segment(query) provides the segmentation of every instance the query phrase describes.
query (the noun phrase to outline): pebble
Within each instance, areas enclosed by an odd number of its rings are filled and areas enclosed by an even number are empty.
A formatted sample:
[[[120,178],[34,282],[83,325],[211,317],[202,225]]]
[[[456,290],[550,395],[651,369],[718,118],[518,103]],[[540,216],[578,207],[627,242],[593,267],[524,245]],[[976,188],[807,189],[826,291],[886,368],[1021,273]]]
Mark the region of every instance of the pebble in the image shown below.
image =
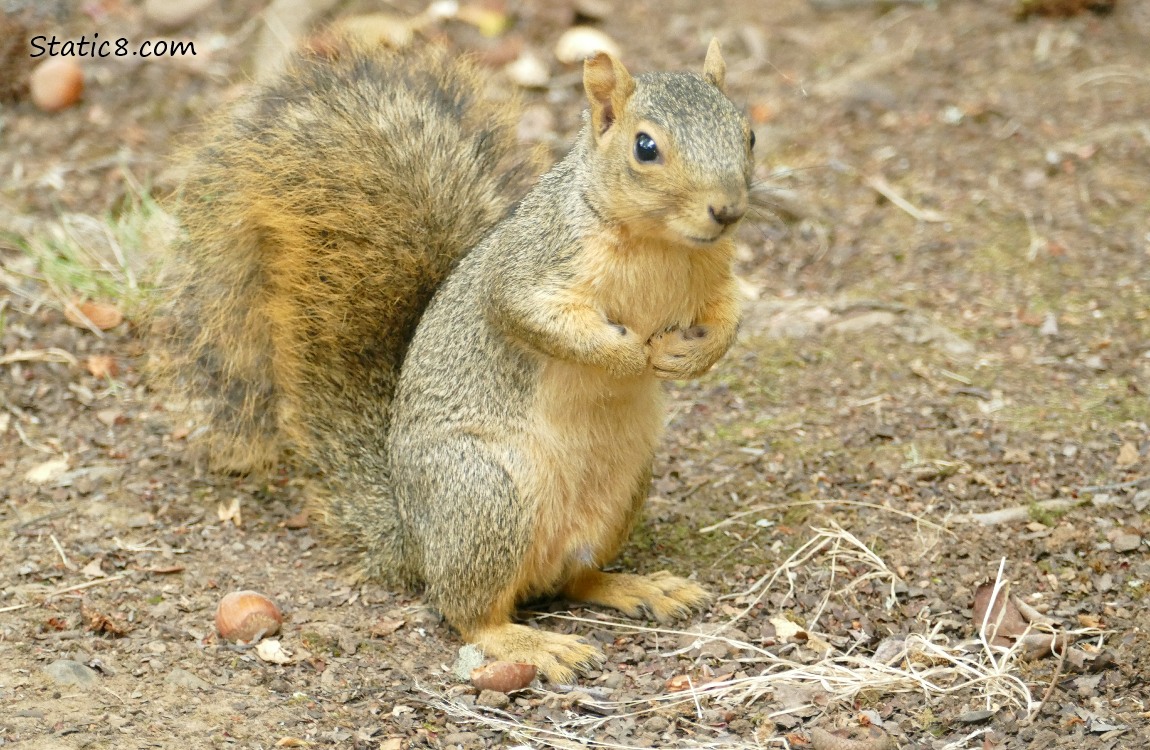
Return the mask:
[[[466,644],[459,649],[457,658],[452,668],[452,674],[459,680],[465,682],[470,681],[471,677],[471,672],[482,665],[485,661],[485,657],[482,651],[477,647],[471,644]]]
[[[520,142],[529,143],[544,142],[555,133],[556,126],[555,117],[550,108],[545,105],[538,104],[527,107],[521,116],[516,129],[517,138]],[[595,637],[603,643],[611,643],[615,639],[612,634],[606,641]]]
[[[144,13],[147,19],[163,29],[172,29],[182,26],[203,13],[213,4],[214,0],[182,0],[178,3],[171,0],[145,0],[144,7]]]
[[[719,640],[710,640],[702,645],[699,649],[699,655],[703,657],[719,660],[727,659],[731,652],[731,648],[725,641]]]
[[[610,690],[614,690],[622,687],[625,679],[623,674],[620,672],[606,672],[599,681],[602,686]]]
[[[494,708],[505,708],[510,705],[510,699],[505,693],[494,690],[485,689],[481,691],[476,700],[476,705]]]
[[[58,660],[44,668],[45,673],[56,683],[60,685],[75,685],[81,687],[90,687],[95,685],[99,678],[97,672],[84,664],[70,660]]]
[[[979,710],[965,713],[959,716],[957,722],[968,724],[980,723],[986,721],[994,716],[994,712],[989,710]]]
[[[645,731],[658,733],[667,729],[670,724],[669,720],[665,717],[656,715],[649,718],[642,725],[642,727]]]
[[[169,673],[165,679],[165,683],[179,687],[196,690],[206,691],[210,689],[211,685],[207,682],[188,671],[180,668],[175,668]]]
[[[1130,552],[1138,549],[1141,545],[1142,539],[1139,534],[1123,533],[1116,536],[1112,542],[1114,551],[1121,553]]]
[[[616,42],[600,30],[586,26],[576,26],[569,29],[561,35],[556,44],[554,51],[556,58],[563,63],[570,64],[581,62],[597,52],[605,52],[617,58],[622,54]]]
[[[505,72],[512,81],[519,86],[526,88],[538,88],[545,87],[551,79],[550,71],[546,63],[538,56],[530,52],[525,52],[505,67]]]
[[[481,739],[479,734],[474,732],[456,732],[445,735],[442,739],[444,746],[461,745],[467,745],[479,743]]]

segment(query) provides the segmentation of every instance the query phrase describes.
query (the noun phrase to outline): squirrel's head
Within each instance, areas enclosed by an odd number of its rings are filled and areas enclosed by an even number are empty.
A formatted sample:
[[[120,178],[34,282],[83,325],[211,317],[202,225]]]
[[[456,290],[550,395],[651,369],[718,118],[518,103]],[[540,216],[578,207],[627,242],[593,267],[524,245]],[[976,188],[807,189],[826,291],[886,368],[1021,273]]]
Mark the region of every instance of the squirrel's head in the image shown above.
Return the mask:
[[[595,171],[596,207],[611,220],[632,233],[656,237],[680,245],[703,248],[728,235],[746,211],[753,166],[754,137],[748,119],[725,94],[725,65],[716,40],[711,41],[701,75],[694,73],[652,73],[633,77],[616,58],[601,52],[584,62],[584,85],[590,104],[590,133]]]

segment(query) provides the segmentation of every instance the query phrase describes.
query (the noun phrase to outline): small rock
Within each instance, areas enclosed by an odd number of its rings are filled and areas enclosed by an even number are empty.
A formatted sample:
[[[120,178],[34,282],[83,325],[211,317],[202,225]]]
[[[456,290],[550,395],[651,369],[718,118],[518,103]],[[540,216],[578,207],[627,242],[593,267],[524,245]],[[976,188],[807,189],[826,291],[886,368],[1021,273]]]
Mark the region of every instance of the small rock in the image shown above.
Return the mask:
[[[505,72],[514,83],[525,88],[540,88],[546,86],[550,79],[550,71],[546,63],[538,56],[531,52],[525,52],[505,67]]]
[[[1048,312],[1045,316],[1039,330],[1040,335],[1047,337],[1052,337],[1058,335],[1059,331],[1057,317],[1053,312]]]
[[[481,738],[479,734],[474,732],[455,732],[443,736],[442,741],[445,746],[449,746],[458,745],[463,746],[481,743]]]
[[[98,682],[98,673],[86,665],[70,660],[58,660],[44,668],[45,673],[55,682],[60,685],[75,685],[81,687],[91,687]]]
[[[888,311],[876,310],[862,313],[842,320],[831,325],[827,328],[834,333],[853,334],[873,329],[893,326],[898,320],[898,316]]]
[[[1142,538],[1137,534],[1127,533],[1123,533],[1116,536],[1112,542],[1113,548],[1116,552],[1123,553],[1135,551],[1139,548],[1142,542]]]
[[[609,16],[613,10],[613,4],[607,0],[576,0],[575,9],[579,15],[592,19],[600,20]]]
[[[28,470],[24,476],[25,481],[31,484],[46,484],[55,480],[62,476],[68,467],[68,462],[64,459],[50,459]]]
[[[731,648],[725,641],[719,640],[710,640],[703,644],[699,649],[699,655],[708,658],[719,660],[727,659],[731,652]]]
[[[658,733],[664,731],[669,727],[670,723],[668,719],[662,716],[655,715],[647,719],[642,725],[642,727],[645,731]]]
[[[1150,504],[1150,490],[1141,490],[1135,494],[1132,500],[1132,505],[1135,511],[1140,512],[1144,511]]]
[[[605,52],[617,58],[621,53],[619,46],[616,42],[600,30],[586,26],[576,26],[569,29],[561,35],[556,44],[554,52],[557,59],[566,64],[572,64],[581,62],[597,52]]]
[[[183,0],[176,2],[169,0],[145,0],[144,11],[146,18],[163,29],[172,29],[182,26],[203,13],[213,4],[214,0]]]
[[[1104,573],[1095,580],[1095,589],[1100,593],[1106,593],[1113,589],[1113,576],[1109,573]]]
[[[477,647],[472,644],[466,644],[459,649],[457,658],[452,668],[452,673],[458,680],[466,682],[470,681],[472,671],[482,665],[485,659],[483,652]]]
[[[602,686],[610,690],[614,690],[622,687],[625,678],[621,672],[606,672],[599,681]]]
[[[957,719],[958,722],[968,724],[981,723],[993,717],[994,712],[989,710],[980,710],[976,711],[971,711],[960,715]]]
[[[165,683],[186,689],[208,691],[211,687],[209,683],[186,670],[179,668],[173,668],[165,679]]]
[[[496,708],[505,708],[510,705],[510,699],[505,693],[494,690],[486,689],[481,691],[476,700],[476,705],[480,706]]]
[[[1073,683],[1080,697],[1087,698],[1097,695],[1099,683],[1104,675],[1098,673],[1097,675],[1080,677],[1074,680]]]

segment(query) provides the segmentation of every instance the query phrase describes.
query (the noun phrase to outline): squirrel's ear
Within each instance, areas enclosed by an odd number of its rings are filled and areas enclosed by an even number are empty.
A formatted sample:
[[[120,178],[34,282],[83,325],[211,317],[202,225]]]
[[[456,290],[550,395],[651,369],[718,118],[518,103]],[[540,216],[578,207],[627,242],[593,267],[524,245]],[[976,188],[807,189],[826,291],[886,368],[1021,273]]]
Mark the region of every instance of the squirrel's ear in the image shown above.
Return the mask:
[[[586,59],[584,66],[584,86],[591,108],[591,119],[596,139],[606,132],[614,123],[635,90],[634,80],[624,66],[615,58],[604,52],[599,52]]]
[[[726,65],[721,53],[720,46],[717,38],[713,37],[709,45],[704,64],[704,77],[711,83],[725,93],[725,81]]]

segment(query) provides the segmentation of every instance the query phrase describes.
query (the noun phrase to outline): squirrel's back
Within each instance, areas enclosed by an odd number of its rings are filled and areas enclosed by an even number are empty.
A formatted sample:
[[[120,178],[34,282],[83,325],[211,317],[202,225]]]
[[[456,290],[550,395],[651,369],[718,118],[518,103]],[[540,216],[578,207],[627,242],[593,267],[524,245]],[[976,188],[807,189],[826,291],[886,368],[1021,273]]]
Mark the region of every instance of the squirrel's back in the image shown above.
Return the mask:
[[[163,283],[169,288],[156,320],[164,339],[155,366],[160,378],[207,410],[208,446],[215,466],[244,471],[274,462],[286,445],[330,471],[386,470],[380,463],[390,404],[407,343],[431,294],[455,264],[509,209],[532,171],[514,137],[513,108],[484,99],[484,89],[471,65],[433,49],[400,53],[350,48],[329,57],[300,55],[285,74],[219,117],[188,160],[189,170],[178,210],[183,232],[172,253]]]

